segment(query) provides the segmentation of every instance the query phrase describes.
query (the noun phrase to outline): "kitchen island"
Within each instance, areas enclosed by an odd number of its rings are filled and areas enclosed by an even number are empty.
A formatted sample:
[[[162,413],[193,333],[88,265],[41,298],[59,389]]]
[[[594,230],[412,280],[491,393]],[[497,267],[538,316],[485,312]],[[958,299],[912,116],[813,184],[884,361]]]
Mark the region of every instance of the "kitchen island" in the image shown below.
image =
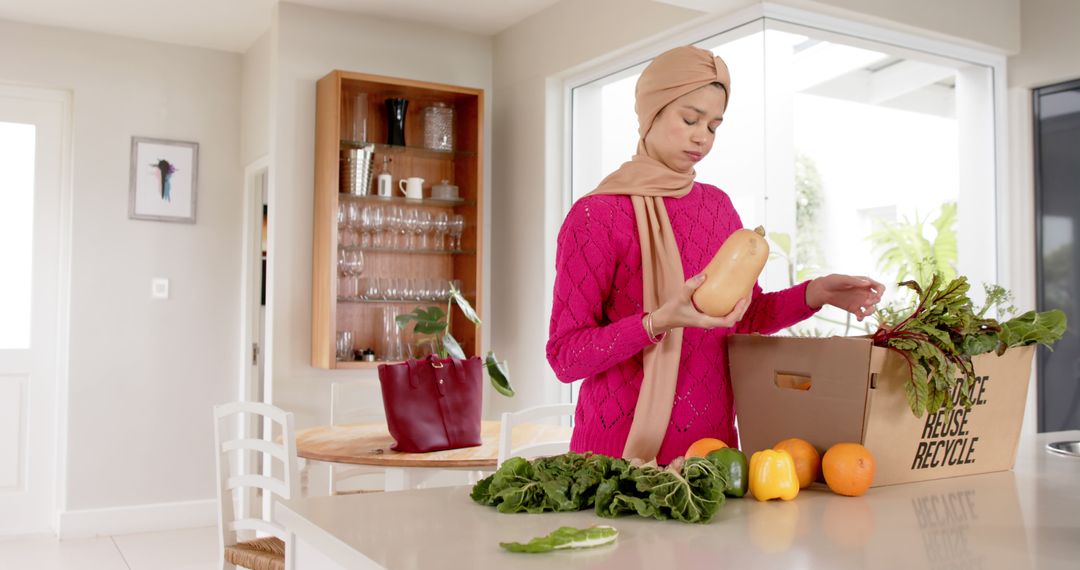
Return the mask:
[[[279,504],[274,517],[296,536],[289,553],[297,570],[381,568],[400,569],[636,568],[1076,568],[1080,558],[1080,458],[1047,454],[1046,443],[1080,439],[1080,431],[1045,433],[1020,447],[1014,471],[874,488],[862,497],[840,497],[819,483],[802,491],[794,501],[761,503],[753,499],[729,499],[710,523],[702,525],[628,517],[603,519],[588,511],[572,513],[502,514],[469,499],[469,487],[452,487],[400,492],[300,499]],[[621,532],[616,544],[593,549],[542,554],[513,554],[500,549],[498,542],[527,541],[562,526],[585,527],[595,524],[613,525]]]

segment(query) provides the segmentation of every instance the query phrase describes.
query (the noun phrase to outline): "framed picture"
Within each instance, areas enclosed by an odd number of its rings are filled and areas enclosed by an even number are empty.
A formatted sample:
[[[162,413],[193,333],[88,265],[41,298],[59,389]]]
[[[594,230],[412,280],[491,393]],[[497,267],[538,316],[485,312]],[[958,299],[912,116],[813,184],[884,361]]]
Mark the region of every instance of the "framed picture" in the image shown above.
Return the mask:
[[[198,162],[198,143],[139,137],[132,137],[130,175],[129,218],[133,219],[189,223],[195,223]]]

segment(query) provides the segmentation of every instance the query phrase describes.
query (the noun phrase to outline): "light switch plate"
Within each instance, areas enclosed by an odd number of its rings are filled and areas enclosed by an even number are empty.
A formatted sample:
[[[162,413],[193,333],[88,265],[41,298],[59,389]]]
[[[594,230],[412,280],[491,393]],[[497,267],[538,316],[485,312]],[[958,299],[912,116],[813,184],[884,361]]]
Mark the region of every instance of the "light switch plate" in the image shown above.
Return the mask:
[[[152,278],[152,299],[169,299],[169,280],[166,278]]]

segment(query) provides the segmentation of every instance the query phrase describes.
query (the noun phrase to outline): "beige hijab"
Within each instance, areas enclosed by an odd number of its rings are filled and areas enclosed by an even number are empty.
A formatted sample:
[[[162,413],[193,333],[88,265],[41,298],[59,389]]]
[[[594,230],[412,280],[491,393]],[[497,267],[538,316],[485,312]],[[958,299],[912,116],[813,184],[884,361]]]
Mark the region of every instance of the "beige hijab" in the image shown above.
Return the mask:
[[[643,310],[650,312],[677,295],[685,280],[681,258],[664,203],[663,197],[682,197],[690,192],[696,172],[680,173],[672,170],[647,152],[644,141],[656,117],[664,107],[676,99],[713,82],[722,83],[730,99],[730,78],[728,68],[722,59],[703,49],[686,46],[673,49],[655,58],[643,72],[637,83],[635,108],[639,122],[639,139],[636,154],[602,182],[590,195],[603,194],[629,195],[633,203],[641,249],[644,286]],[[623,458],[654,459],[660,448],[670,420],[680,361],[682,329],[672,329],[663,341],[644,350],[644,376],[628,437],[623,452]]]

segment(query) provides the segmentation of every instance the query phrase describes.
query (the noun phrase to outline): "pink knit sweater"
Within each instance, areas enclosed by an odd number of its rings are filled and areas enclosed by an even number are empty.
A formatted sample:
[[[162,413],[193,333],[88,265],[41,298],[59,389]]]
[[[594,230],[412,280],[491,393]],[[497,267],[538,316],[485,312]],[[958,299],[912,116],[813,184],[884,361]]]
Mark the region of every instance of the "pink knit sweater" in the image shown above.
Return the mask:
[[[558,379],[567,383],[582,379],[570,450],[621,456],[630,427],[643,376],[643,349],[651,344],[642,324],[643,283],[640,246],[630,197],[618,195],[598,195],[576,201],[563,224],[558,239],[554,301],[546,356]],[[662,465],[683,454],[692,442],[703,437],[716,437],[737,446],[733,397],[728,372],[725,337],[733,333],[772,333],[805,319],[816,312],[805,304],[806,283],[775,293],[764,293],[755,285],[751,306],[735,328],[709,330],[690,328],[684,331],[678,379],[671,418],[657,458]],[[680,199],[666,198],[665,202],[687,279],[701,272],[727,237],[743,225],[727,194],[715,187],[695,182],[691,192]]]

